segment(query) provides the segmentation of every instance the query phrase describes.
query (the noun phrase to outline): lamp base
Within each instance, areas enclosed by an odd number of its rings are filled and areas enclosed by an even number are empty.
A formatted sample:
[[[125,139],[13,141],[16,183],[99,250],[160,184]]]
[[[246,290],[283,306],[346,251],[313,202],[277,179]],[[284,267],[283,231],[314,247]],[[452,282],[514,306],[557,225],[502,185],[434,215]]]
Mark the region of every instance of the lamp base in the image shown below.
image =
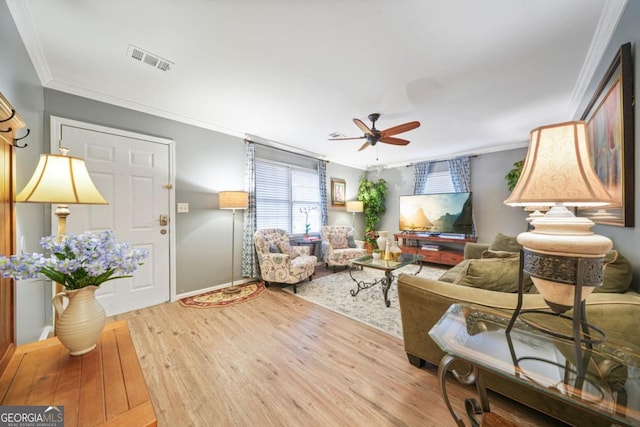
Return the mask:
[[[223,293],[228,295],[240,293],[241,289],[239,286],[233,285],[223,289]]]

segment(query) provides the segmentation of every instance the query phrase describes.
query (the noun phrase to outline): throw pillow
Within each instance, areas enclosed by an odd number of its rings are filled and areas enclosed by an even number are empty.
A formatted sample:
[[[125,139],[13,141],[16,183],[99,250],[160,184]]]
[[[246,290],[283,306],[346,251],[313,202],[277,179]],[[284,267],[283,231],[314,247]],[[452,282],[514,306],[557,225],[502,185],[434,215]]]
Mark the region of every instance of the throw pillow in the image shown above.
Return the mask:
[[[519,258],[519,253],[515,252],[502,251],[486,250],[482,253],[481,259],[502,258]]]
[[[463,275],[465,274],[469,263],[471,259],[466,259],[457,264],[448,270],[441,276],[437,280],[449,283],[453,283]]]
[[[467,268],[463,275],[457,279],[454,283],[458,285],[485,289],[487,290],[513,293],[518,292],[519,264],[519,258],[494,258],[490,259],[473,259],[468,263]],[[531,277],[525,276],[524,281],[524,292],[527,293],[532,285]]]
[[[347,243],[349,248],[356,248],[356,244],[355,239],[353,235],[349,235],[348,238]]]
[[[281,251],[279,247],[275,245],[270,245],[269,248],[269,252],[272,253],[281,253]]]
[[[496,251],[519,252],[523,247],[517,242],[516,237],[498,233],[495,237],[493,242],[490,245],[489,250]]]
[[[609,293],[624,293],[629,289],[632,279],[632,269],[631,265],[627,259],[617,251],[613,250],[606,253],[604,261],[605,265],[604,270],[603,286],[594,288],[594,292]]]
[[[332,246],[333,249],[343,249],[348,247],[348,242],[345,235],[343,234],[335,234],[329,236],[329,241]]]
[[[290,247],[288,242],[281,242],[277,244],[277,245],[280,250],[281,253],[286,254],[290,254]]]

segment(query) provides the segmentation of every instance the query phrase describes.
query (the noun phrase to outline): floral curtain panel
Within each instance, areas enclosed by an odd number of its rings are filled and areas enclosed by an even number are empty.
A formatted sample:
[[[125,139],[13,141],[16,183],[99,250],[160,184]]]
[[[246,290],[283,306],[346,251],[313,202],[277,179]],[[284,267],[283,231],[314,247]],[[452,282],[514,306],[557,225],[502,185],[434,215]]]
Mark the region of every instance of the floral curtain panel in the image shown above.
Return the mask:
[[[461,158],[451,159],[447,161],[450,172],[451,179],[456,192],[471,192],[471,174],[470,161],[469,157],[463,157]],[[475,222],[475,217],[472,218],[473,224],[473,234],[476,235]]]
[[[244,220],[243,231],[241,272],[243,277],[256,278],[260,276],[258,261],[254,246],[253,239],[254,234],[257,228],[256,213],[256,196],[255,192],[256,188],[255,169],[255,143],[246,140],[245,180],[245,190],[248,194],[248,208],[244,210]]]
[[[414,189],[413,194],[422,194],[426,186],[428,174],[430,170],[431,162],[421,162],[413,165],[414,171]]]

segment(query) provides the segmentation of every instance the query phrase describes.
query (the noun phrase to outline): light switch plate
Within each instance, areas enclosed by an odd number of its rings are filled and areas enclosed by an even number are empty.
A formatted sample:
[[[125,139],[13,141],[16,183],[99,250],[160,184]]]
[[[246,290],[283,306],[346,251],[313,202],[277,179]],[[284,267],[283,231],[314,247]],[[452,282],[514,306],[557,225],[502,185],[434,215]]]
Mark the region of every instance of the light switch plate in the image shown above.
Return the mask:
[[[189,211],[189,204],[187,203],[177,203],[177,213],[188,213]]]

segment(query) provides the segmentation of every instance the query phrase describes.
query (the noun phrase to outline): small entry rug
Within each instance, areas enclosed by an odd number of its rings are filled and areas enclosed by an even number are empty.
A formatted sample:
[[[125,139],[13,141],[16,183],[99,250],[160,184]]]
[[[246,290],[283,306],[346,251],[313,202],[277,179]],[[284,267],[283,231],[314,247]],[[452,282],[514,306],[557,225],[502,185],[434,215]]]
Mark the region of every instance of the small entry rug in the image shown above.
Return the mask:
[[[265,291],[265,285],[261,280],[253,282],[237,285],[241,289],[240,292],[233,294],[225,294],[222,289],[211,291],[178,300],[182,306],[196,308],[224,307],[250,300],[259,296]]]

